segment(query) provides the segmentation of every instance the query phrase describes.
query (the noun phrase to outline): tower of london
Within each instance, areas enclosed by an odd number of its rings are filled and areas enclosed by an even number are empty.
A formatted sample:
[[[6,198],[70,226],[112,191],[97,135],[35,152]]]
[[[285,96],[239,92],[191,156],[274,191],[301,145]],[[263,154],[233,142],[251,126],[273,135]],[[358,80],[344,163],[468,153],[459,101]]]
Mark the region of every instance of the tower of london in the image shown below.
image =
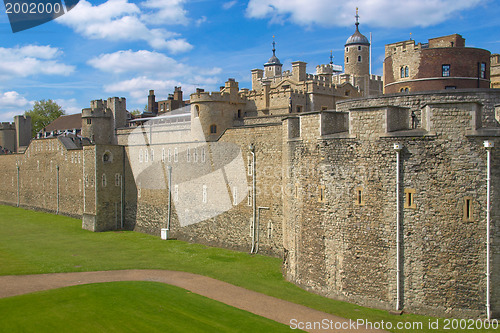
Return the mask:
[[[317,65],[315,74],[307,74],[305,61],[293,61],[291,71],[284,70],[274,43],[271,56],[261,69],[251,69],[252,88],[240,88],[237,81],[229,78],[218,92],[206,92],[200,89],[190,95],[190,105],[166,112],[168,103],[155,102],[153,90],[149,93],[151,109],[142,118],[130,119],[124,97],[92,101],[82,112],[82,137],[74,135],[51,136],[32,140],[23,152],[0,156],[0,165],[5,183],[0,199],[2,203],[74,216],[82,219],[82,228],[94,231],[128,229],[193,242],[283,258],[284,278],[308,290],[329,297],[378,308],[444,316],[487,317],[500,315],[500,289],[488,286],[500,286],[500,167],[500,90],[482,86],[451,89],[403,91],[384,95],[382,77],[370,73],[370,41],[361,34],[357,16],[354,33],[344,44],[344,71],[333,63]],[[486,245],[491,248],[491,256],[487,257]],[[488,226],[492,237],[486,240]],[[494,268],[487,272],[487,261]]]

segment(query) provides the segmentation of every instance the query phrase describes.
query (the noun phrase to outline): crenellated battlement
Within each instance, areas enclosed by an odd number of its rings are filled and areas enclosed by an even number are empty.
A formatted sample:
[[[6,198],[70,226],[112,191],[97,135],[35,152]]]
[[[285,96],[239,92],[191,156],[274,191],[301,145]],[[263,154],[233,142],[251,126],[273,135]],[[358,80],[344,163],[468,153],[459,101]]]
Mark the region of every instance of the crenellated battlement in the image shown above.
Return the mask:
[[[200,92],[194,93],[190,95],[190,100],[193,105],[193,103],[216,102],[233,102],[234,97],[230,93],[221,91],[223,92]],[[238,102],[244,103],[246,100],[246,93],[240,93],[235,97],[239,100]]]
[[[0,124],[0,130],[15,130],[15,123],[3,122],[1,123]]]
[[[328,64],[321,64],[316,66],[316,73],[317,75],[326,74],[332,74],[342,72],[343,70],[342,66],[338,65]]]
[[[107,118],[111,117],[112,114],[110,109],[101,107],[99,108],[88,108],[82,109],[82,118],[88,118],[92,117],[97,118],[103,118],[101,117]]]

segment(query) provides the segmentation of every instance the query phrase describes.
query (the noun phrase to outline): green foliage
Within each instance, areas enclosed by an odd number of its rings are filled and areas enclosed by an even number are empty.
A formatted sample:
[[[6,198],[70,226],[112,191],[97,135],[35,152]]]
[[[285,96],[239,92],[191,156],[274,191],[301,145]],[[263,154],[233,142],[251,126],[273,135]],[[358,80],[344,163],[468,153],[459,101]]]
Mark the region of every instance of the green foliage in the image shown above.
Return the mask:
[[[155,282],[113,282],[69,287],[13,297],[0,300],[0,331],[5,332],[147,332],[288,332],[292,330],[287,326],[207,298],[177,287]]]
[[[45,127],[51,122],[56,119],[60,116],[65,114],[65,111],[57,103],[50,99],[48,100],[41,100],[35,102],[32,109],[25,111],[24,116],[30,116],[32,121],[32,133],[33,137],[41,130]]]
[[[130,113],[134,116],[138,116],[142,114],[142,112],[138,109],[136,109],[131,112]]]

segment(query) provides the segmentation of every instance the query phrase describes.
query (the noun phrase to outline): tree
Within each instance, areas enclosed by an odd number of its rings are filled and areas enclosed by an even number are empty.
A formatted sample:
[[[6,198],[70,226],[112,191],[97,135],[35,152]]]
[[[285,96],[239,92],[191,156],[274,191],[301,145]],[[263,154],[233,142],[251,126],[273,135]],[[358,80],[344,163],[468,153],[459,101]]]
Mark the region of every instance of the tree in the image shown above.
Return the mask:
[[[141,115],[142,112],[138,109],[133,110],[132,112],[130,112],[133,116],[137,116]]]
[[[57,103],[50,99],[46,101],[46,100],[35,101],[32,109],[25,111],[24,116],[31,116],[32,126],[32,134],[34,138],[37,133],[58,117],[65,114],[65,111]]]

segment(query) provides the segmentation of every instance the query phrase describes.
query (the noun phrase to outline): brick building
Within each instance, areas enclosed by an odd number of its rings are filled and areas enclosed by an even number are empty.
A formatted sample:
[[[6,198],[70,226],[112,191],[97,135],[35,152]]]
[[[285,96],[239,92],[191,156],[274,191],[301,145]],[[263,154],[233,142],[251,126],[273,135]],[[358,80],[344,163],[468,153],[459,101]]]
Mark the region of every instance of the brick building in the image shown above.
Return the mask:
[[[454,34],[430,39],[424,44],[420,43],[416,44],[414,40],[409,40],[386,45],[385,50],[385,56],[383,73],[384,89],[385,94],[408,92],[429,91],[447,89],[490,88],[490,52],[483,49],[465,47],[465,39],[460,35]]]

